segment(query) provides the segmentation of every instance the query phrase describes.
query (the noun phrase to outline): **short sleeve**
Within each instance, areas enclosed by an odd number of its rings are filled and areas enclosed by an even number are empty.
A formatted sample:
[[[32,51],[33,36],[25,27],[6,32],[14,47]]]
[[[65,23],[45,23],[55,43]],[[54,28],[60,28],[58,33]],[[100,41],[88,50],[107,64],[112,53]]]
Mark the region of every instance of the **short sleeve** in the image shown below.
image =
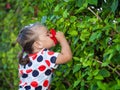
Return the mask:
[[[51,68],[56,69],[58,65],[56,64],[56,60],[58,56],[59,53],[51,51],[47,49],[45,51],[45,57],[46,61],[49,61],[47,62]]]

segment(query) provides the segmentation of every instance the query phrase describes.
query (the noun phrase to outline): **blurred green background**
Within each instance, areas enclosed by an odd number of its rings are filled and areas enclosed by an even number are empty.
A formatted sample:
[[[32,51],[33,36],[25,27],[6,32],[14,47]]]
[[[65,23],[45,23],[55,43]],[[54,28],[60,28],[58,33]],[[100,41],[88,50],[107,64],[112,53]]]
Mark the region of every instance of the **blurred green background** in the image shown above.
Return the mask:
[[[53,28],[60,31],[64,32],[66,37],[70,44],[73,53],[73,57],[72,61],[64,65],[60,65],[58,69],[55,72],[51,86],[51,90],[108,90],[120,90],[120,0],[0,0],[0,57],[0,90],[18,90],[18,85],[19,81],[18,74],[18,62],[17,55],[21,50],[20,46],[16,42],[16,38],[18,34],[20,29],[24,26],[32,23],[39,22],[47,26],[48,29]],[[59,46],[55,47],[55,51],[60,51],[60,47]]]

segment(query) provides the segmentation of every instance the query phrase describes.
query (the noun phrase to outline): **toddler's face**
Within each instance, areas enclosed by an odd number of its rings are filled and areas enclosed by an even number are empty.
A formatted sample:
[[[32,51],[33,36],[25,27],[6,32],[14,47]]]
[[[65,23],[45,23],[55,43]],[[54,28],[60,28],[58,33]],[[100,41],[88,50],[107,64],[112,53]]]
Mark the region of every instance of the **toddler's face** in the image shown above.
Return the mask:
[[[54,46],[55,46],[55,45],[54,41],[50,38],[52,36],[48,30],[44,27],[39,27],[41,28],[37,30],[39,35],[39,39],[43,46],[43,48],[47,48],[48,49]]]

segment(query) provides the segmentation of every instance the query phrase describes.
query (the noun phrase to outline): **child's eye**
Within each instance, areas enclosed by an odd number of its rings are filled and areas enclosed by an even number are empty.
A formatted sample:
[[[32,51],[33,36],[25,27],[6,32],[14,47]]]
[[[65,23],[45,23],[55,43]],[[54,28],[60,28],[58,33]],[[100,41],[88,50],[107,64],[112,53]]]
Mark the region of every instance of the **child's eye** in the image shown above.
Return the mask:
[[[47,33],[46,36],[50,36],[50,33]]]
[[[45,35],[48,36],[49,36],[49,34]]]
[[[50,36],[50,33],[48,32],[47,31],[46,36]]]

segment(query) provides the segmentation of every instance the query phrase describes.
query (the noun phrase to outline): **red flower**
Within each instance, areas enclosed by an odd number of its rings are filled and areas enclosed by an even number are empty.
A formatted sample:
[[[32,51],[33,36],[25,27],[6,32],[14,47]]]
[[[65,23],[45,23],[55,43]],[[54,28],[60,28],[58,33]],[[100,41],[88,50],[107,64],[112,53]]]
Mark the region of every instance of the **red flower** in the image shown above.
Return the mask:
[[[52,34],[52,37],[49,37],[54,41],[55,45],[58,43],[58,42],[55,36],[56,35],[56,31],[54,29],[50,29],[50,33]]]

